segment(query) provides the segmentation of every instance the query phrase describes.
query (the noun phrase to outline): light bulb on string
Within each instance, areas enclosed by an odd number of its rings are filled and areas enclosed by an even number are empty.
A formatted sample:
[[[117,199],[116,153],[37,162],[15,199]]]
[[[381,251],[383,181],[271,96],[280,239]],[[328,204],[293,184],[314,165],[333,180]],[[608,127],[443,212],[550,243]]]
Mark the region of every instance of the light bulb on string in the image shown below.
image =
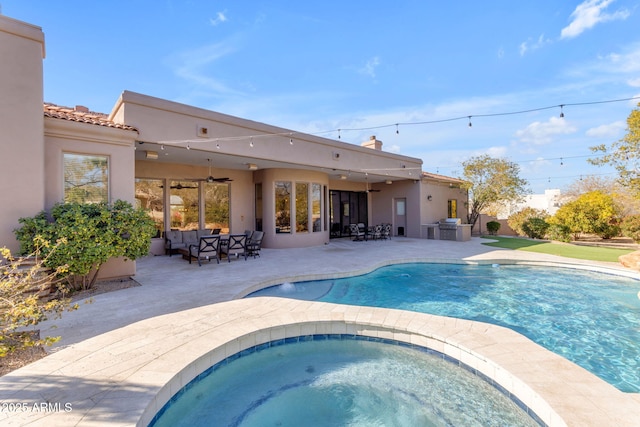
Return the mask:
[[[560,107],[561,111],[560,116],[560,118],[564,118],[565,117],[564,115],[563,108],[564,104],[561,104]]]
[[[293,142],[292,133],[290,133],[290,137],[289,142],[290,145],[293,145]]]
[[[398,124],[396,122],[396,134],[399,134]]]
[[[560,166],[561,166],[565,165],[563,163],[563,159],[561,156],[560,161]]]
[[[473,116],[468,116],[469,121],[468,126],[468,127],[472,127],[471,117]]]
[[[252,137],[250,137],[250,141],[249,145],[250,147],[254,147],[254,145]]]
[[[338,129],[338,139],[341,139],[341,131],[342,130]]]

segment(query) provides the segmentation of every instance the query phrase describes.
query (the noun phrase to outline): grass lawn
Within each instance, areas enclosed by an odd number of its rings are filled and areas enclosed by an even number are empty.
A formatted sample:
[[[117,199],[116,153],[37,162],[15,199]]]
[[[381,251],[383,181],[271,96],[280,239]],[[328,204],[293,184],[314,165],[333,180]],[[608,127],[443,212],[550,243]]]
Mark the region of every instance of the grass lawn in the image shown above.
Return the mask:
[[[498,242],[488,242],[483,244],[488,246],[533,252],[562,256],[566,257],[586,260],[612,262],[618,262],[618,257],[633,252],[633,249],[620,249],[590,246],[582,246],[570,244],[561,244],[518,238],[514,238],[494,236],[487,237],[487,239],[496,240]]]

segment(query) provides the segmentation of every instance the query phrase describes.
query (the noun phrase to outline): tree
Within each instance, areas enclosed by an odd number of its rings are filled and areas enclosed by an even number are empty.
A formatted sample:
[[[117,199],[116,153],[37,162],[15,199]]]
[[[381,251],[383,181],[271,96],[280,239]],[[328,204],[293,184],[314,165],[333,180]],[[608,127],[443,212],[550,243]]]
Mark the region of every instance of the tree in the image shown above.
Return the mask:
[[[591,148],[592,151],[603,153],[602,157],[594,159],[589,159],[589,162],[595,165],[613,165],[618,172],[620,182],[625,186],[631,189],[636,197],[640,197],[640,171],[639,167],[640,159],[640,108],[637,108],[632,111],[627,119],[627,133],[623,138],[618,141],[613,143],[608,147],[603,144]]]
[[[96,281],[101,266],[112,257],[122,257],[132,260],[148,254],[151,238],[156,232],[153,220],[141,209],[135,209],[130,203],[119,200],[110,205],[102,203],[96,204],[64,203],[55,205],[50,212],[52,221],[47,220],[47,213],[42,212],[32,218],[21,218],[22,227],[15,232],[23,251],[33,251],[35,238],[42,238],[47,244],[42,247],[43,256],[47,257],[43,265],[54,269],[63,265],[67,266],[65,277],[72,288],[90,289]],[[57,241],[63,241],[54,252],[50,252],[49,248]]]
[[[473,226],[485,209],[499,202],[519,202],[527,192],[526,187],[527,181],[519,177],[519,166],[515,163],[502,159],[493,158],[487,155],[480,155],[463,162],[463,185],[470,193],[470,205],[466,220]]]
[[[620,214],[624,217],[630,215],[640,214],[640,198],[635,197],[630,188],[623,186],[620,182],[613,178],[586,175],[575,181],[562,191],[562,198],[563,202],[574,200],[578,199],[583,194],[593,191],[600,191],[613,197],[615,203],[621,210]]]
[[[611,195],[605,194],[598,190],[583,194],[578,199],[569,202],[560,207],[554,216],[550,220],[552,223],[565,225],[574,235],[576,241],[581,233],[591,233],[596,234],[603,238],[611,238],[618,234],[620,230],[618,225],[620,212]]]

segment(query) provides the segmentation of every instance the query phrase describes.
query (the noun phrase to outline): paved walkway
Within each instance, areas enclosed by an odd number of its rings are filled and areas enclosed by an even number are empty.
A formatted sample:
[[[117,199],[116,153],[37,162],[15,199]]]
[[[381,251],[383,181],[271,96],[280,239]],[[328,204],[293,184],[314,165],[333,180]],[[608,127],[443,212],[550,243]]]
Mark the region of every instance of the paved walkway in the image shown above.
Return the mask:
[[[352,242],[348,240],[335,240],[326,246],[298,249],[263,249],[261,258],[199,265],[190,264],[179,257],[150,257],[138,261],[136,279],[142,286],[95,296],[92,304],[82,305],[78,311],[65,314],[62,319],[42,324],[42,334],[63,337],[53,354],[40,361],[0,378],[0,402],[71,404],[74,410],[67,412],[55,406],[49,411],[0,412],[0,423],[5,425],[134,425],[141,419],[147,421],[175,391],[208,366],[227,355],[255,344],[302,333],[336,333],[351,328],[357,333],[373,336],[384,336],[429,345],[470,364],[490,377],[505,384],[551,425],[603,425],[603,420],[616,420],[615,425],[634,425],[640,417],[640,395],[622,393],[587,372],[510,331],[473,322],[455,321],[445,329],[437,316],[414,314],[393,316],[383,309],[351,308],[320,303],[294,302],[272,298],[247,300],[221,304],[268,285],[291,281],[331,278],[346,274],[362,274],[389,263],[422,261],[490,263],[515,262],[562,264],[600,269],[614,269],[623,274],[638,276],[616,264],[588,262],[526,252],[496,249],[482,245],[487,240],[474,238],[468,243],[405,238],[395,238],[390,241]]]

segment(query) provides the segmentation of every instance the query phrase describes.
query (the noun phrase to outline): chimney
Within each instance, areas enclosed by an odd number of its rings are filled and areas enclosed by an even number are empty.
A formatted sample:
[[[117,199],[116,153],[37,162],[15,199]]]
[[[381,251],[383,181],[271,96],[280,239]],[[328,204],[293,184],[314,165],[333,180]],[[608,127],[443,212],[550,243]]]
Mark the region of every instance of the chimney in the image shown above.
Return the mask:
[[[373,149],[380,151],[382,150],[382,141],[378,140],[377,140],[375,135],[371,135],[369,140],[362,143],[361,142],[361,146]]]
[[[80,105],[76,105],[74,109],[74,111],[78,112],[89,113],[89,111],[88,107]]]

